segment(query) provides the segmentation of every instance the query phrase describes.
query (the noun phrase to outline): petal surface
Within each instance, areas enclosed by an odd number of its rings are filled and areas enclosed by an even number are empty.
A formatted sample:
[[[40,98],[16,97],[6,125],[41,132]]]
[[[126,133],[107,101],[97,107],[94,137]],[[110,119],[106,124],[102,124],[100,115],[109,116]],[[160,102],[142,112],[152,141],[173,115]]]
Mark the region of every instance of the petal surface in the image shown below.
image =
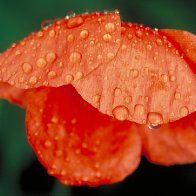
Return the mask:
[[[138,165],[140,158],[141,149],[140,136],[134,123],[117,121],[115,119],[100,113],[81,98],[72,86],[65,86],[57,88],[44,88],[36,90],[29,98],[29,103],[27,109],[26,123],[28,138],[39,159],[47,169],[50,174],[55,176],[61,181],[66,184],[80,185],[81,184],[96,185],[116,182],[121,180],[134,171]]]
[[[10,48],[0,55],[0,80],[11,84],[21,88],[29,88],[43,86],[53,86],[55,87],[70,83],[82,78],[91,72],[100,65],[107,63],[112,59],[108,58],[108,54],[112,53],[115,55],[120,45],[120,19],[119,14],[115,12],[104,14],[96,12],[97,13],[78,15],[69,19],[58,20],[51,25],[40,30],[39,32],[33,33],[18,43],[13,44]]]
[[[196,83],[195,76],[186,60],[181,57],[181,53],[177,49],[170,41],[168,41],[166,36],[162,36],[158,31],[134,24],[122,24],[121,45],[117,54],[110,63],[99,67],[85,78],[77,81],[73,84],[81,96],[88,102],[98,109],[103,113],[113,116],[119,120],[130,120],[141,124],[145,124],[150,120],[160,124],[174,121],[188,115],[194,111],[196,107]]]
[[[158,129],[152,130],[145,126],[140,126],[141,133],[143,137],[142,141],[143,147],[143,154],[152,162],[165,165],[178,164],[191,163],[196,161],[196,112],[192,114],[177,121],[163,125]]]

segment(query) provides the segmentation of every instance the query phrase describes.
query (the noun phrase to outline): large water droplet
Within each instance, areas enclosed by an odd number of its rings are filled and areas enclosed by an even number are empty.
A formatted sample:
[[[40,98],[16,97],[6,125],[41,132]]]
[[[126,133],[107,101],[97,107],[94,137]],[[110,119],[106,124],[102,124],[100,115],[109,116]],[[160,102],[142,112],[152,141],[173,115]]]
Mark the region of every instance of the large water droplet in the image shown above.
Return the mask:
[[[48,74],[48,78],[50,79],[54,79],[57,75],[55,71],[50,71]]]
[[[106,32],[110,32],[110,33],[114,31],[115,29],[115,24],[110,22],[106,24],[105,27]]]
[[[117,97],[121,95],[122,94],[122,90],[119,88],[115,88],[114,92],[114,96]]]
[[[189,113],[189,111],[187,107],[185,106],[183,107],[181,107],[179,113],[180,111],[180,116],[183,117],[188,115]]]
[[[127,107],[121,105],[116,107],[112,110],[113,117],[114,116],[116,119],[121,120],[127,120],[129,116],[129,111]]]
[[[69,34],[67,37],[67,41],[69,42],[73,42],[75,38],[74,38],[73,34]]]
[[[36,76],[32,76],[31,78],[30,76],[29,83],[32,84],[36,84],[37,82],[37,77]]]
[[[56,55],[54,52],[49,52],[46,56],[46,61],[49,63],[53,63],[55,60],[57,56]]]
[[[148,118],[147,122],[147,126],[148,124],[149,129],[157,129],[161,127],[161,124],[163,124],[163,119],[161,114],[156,112],[150,112],[148,115],[147,120]]]
[[[103,39],[106,43],[107,42],[111,41],[112,37],[110,34],[105,34],[103,35]]]
[[[39,58],[36,62],[37,67],[42,68],[46,66],[46,64],[47,64],[45,59],[43,58]]]
[[[33,68],[32,68],[31,64],[27,63],[23,63],[22,66],[22,70],[23,68],[24,73],[28,74],[31,73]]]
[[[138,38],[142,38],[143,34],[144,33],[140,30],[137,30],[136,33],[135,33]]]
[[[67,84],[71,83],[74,79],[74,76],[70,74],[68,74],[65,76],[65,80],[66,84]]]
[[[80,37],[83,39],[85,39],[89,36],[89,32],[86,30],[82,30],[80,33]]]
[[[56,33],[54,30],[50,30],[49,32],[49,36],[52,37],[54,37]]]
[[[67,27],[70,28],[74,28],[82,25],[83,23],[84,22],[82,17],[78,16],[79,17],[70,18],[67,24]]]
[[[81,62],[82,58],[82,57],[81,53],[77,52],[72,52],[70,55],[69,59],[71,63],[75,64],[79,64]]]

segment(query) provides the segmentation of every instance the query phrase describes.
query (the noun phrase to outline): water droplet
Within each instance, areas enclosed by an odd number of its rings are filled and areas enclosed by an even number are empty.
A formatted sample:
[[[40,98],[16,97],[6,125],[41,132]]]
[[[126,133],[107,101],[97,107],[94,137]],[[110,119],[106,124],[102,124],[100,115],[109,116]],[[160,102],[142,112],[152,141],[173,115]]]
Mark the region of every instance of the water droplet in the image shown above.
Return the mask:
[[[189,113],[189,111],[187,107],[185,106],[183,107],[181,107],[180,110],[180,116],[183,117],[188,115]]]
[[[99,103],[101,96],[99,95],[94,95],[92,98],[92,102],[95,103]]]
[[[175,92],[175,93],[174,97],[175,95],[175,99],[180,99],[181,95],[179,92]]]
[[[152,49],[152,45],[149,44],[146,46],[147,50],[151,51]]]
[[[82,17],[78,16],[79,17],[70,18],[67,24],[67,27],[70,28],[74,28],[82,25],[83,23],[84,22]]]
[[[133,35],[129,33],[127,36],[127,37],[130,41],[133,37]]]
[[[81,53],[77,52],[72,52],[70,55],[69,59],[71,63],[75,64],[79,64],[81,62],[82,58],[82,57]]]
[[[46,64],[47,64],[45,59],[43,58],[39,58],[36,62],[37,67],[42,68],[46,66]]]
[[[169,77],[170,81],[172,82],[176,80],[176,77],[175,76],[171,74]]]
[[[54,79],[57,75],[55,71],[50,71],[48,74],[48,78],[50,79]]]
[[[70,74],[69,74],[65,76],[65,80],[66,84],[67,84],[71,83],[74,79],[74,76]]]
[[[137,30],[136,33],[135,33],[138,38],[142,38],[143,34],[144,33],[140,30]]]
[[[138,70],[136,69],[131,69],[129,73],[129,76],[133,78],[137,78],[139,74]]]
[[[83,39],[85,39],[89,36],[89,32],[86,30],[82,30],[80,33],[80,37]]]
[[[76,73],[75,79],[77,80],[82,78],[83,77],[83,73],[79,71],[79,72]]]
[[[114,96],[117,97],[121,95],[122,94],[122,90],[119,88],[115,88],[114,91]]]
[[[157,129],[158,129],[162,126],[159,124],[150,124],[148,125],[149,129],[154,129],[152,130]]]
[[[88,144],[84,142],[82,144],[82,148],[88,148]]]
[[[113,116],[117,119],[120,120],[127,120],[129,116],[129,111],[127,107],[120,105],[122,106],[119,106],[115,107],[112,111]]]
[[[112,37],[110,34],[104,34],[103,36],[103,40],[107,42],[111,41]]]
[[[128,103],[132,102],[132,97],[131,96],[127,96],[126,98],[125,96],[125,102]]]
[[[36,76],[32,76],[31,78],[30,76],[29,83],[32,84],[36,84],[37,82],[37,77]]]
[[[48,148],[51,147],[52,143],[50,142],[52,141],[46,140],[44,144],[44,146]]]
[[[23,68],[24,73],[28,74],[31,73],[33,68],[32,68],[31,64],[27,63],[23,63],[22,66],[22,70]]]
[[[125,50],[127,47],[124,43],[121,48],[123,49],[121,50]]]
[[[52,37],[54,37],[56,33],[54,30],[50,30],[49,32],[49,36]]]
[[[61,68],[65,65],[61,62],[59,62],[58,64],[57,62],[57,67]]]
[[[163,119],[161,114],[156,112],[151,112],[149,113],[147,118],[148,118],[147,124],[150,130],[151,129],[157,129],[161,127],[161,124],[163,124]]]
[[[110,52],[107,53],[107,58],[111,60],[114,58],[114,54]]]
[[[168,76],[166,74],[162,74],[161,77],[161,78],[164,83],[168,82]]]
[[[37,36],[39,37],[43,37],[44,33],[42,31],[38,31],[40,32],[37,32]]]
[[[55,124],[58,123],[59,120],[57,116],[53,116],[51,119],[51,122]]]
[[[144,105],[140,104],[136,104],[134,108],[134,111],[136,116],[140,116],[144,115],[145,111]]]
[[[106,32],[110,32],[110,33],[114,31],[115,29],[115,24],[110,22],[106,24],[105,27]]]
[[[67,41],[69,42],[73,42],[74,40],[74,36],[71,34],[70,33],[67,37]]]
[[[56,55],[54,52],[49,52],[46,56],[46,61],[49,63],[53,63],[55,60],[57,56]]]
[[[81,152],[81,150],[80,149],[76,149],[75,152],[76,154],[80,154]]]
[[[159,37],[156,41],[157,45],[160,46],[164,43],[162,41]]]

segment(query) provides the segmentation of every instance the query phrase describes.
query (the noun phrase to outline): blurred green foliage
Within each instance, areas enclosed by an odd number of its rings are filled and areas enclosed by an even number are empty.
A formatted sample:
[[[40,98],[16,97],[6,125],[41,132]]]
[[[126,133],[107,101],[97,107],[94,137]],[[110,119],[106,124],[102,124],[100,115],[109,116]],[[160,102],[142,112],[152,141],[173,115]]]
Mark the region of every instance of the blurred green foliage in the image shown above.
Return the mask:
[[[142,23],[148,26],[160,28],[166,28],[185,29],[192,32],[196,32],[196,25],[195,21],[196,17],[195,10],[195,1],[178,0],[168,1],[148,0],[150,1],[142,0],[71,0],[35,0],[31,1],[23,0],[0,0],[0,52],[8,48],[10,44],[23,38],[29,34],[30,32],[38,30],[42,21],[49,19],[53,19],[61,17],[65,17],[67,12],[72,11],[76,13],[81,13],[87,10],[90,12],[95,11],[112,10],[116,9],[120,10],[123,21],[129,21],[138,23]],[[22,191],[19,185],[19,180],[22,169],[28,166],[30,162],[36,159],[34,154],[27,141],[25,130],[24,117],[25,119],[25,111],[16,106],[1,100],[0,103],[0,195],[21,195]],[[62,185],[57,181],[55,181],[55,185],[52,191],[53,195],[69,195],[70,191],[68,187]]]

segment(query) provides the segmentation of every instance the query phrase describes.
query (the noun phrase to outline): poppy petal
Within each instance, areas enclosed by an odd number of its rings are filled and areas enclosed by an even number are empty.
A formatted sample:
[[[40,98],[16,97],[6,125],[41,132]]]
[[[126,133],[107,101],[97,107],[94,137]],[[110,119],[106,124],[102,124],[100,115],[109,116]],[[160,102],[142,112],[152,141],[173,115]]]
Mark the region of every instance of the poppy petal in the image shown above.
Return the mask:
[[[135,170],[139,163],[141,150],[140,136],[134,123],[118,121],[106,115],[100,113],[81,98],[81,97],[72,86],[65,86],[57,88],[46,88],[37,89],[29,98],[29,102],[27,108],[26,125],[28,138],[36,153],[39,159],[46,168],[50,174],[55,176],[61,181],[66,184],[80,185],[81,184],[96,185],[120,181]]]
[[[149,120],[149,118],[154,119],[155,123],[167,123],[181,118],[193,112],[196,105],[196,81],[193,73],[186,61],[181,56],[181,55],[173,44],[167,40],[166,36],[162,36],[158,31],[134,24],[122,24],[121,45],[119,50],[116,56],[111,54],[112,61],[106,65],[100,66],[85,78],[75,82],[73,84],[81,96],[88,102],[98,109],[103,113],[113,116],[119,120],[130,120],[142,124],[146,124]]]
[[[168,39],[172,41],[172,42],[178,49],[180,51],[185,55],[184,57],[187,61],[192,70],[196,73],[196,65],[195,67],[196,61],[196,36],[193,34],[189,32],[181,30],[163,29],[161,29],[160,32],[163,35],[167,36]]]
[[[139,130],[140,129],[143,136],[142,145],[143,143],[143,154],[152,162],[165,165],[178,164],[191,163],[196,161],[196,120],[195,122],[196,116],[196,112],[182,119],[174,122],[163,125],[157,130],[151,130],[145,126],[140,126]]]
[[[0,98],[1,98],[5,99],[13,103],[17,104],[21,106],[24,106],[24,102],[27,91],[23,89],[16,88],[15,86],[12,86],[7,83],[0,82]]]
[[[29,88],[43,86],[53,86],[55,87],[63,85],[82,78],[91,72],[100,65],[108,63],[111,59],[108,58],[107,54],[112,52],[115,55],[120,45],[120,18],[118,13],[114,12],[104,14],[96,12],[97,13],[79,15],[69,19],[58,20],[51,25],[42,29],[38,33],[33,33],[18,43],[11,45],[13,46],[0,55],[0,80],[14,85],[21,88]]]

